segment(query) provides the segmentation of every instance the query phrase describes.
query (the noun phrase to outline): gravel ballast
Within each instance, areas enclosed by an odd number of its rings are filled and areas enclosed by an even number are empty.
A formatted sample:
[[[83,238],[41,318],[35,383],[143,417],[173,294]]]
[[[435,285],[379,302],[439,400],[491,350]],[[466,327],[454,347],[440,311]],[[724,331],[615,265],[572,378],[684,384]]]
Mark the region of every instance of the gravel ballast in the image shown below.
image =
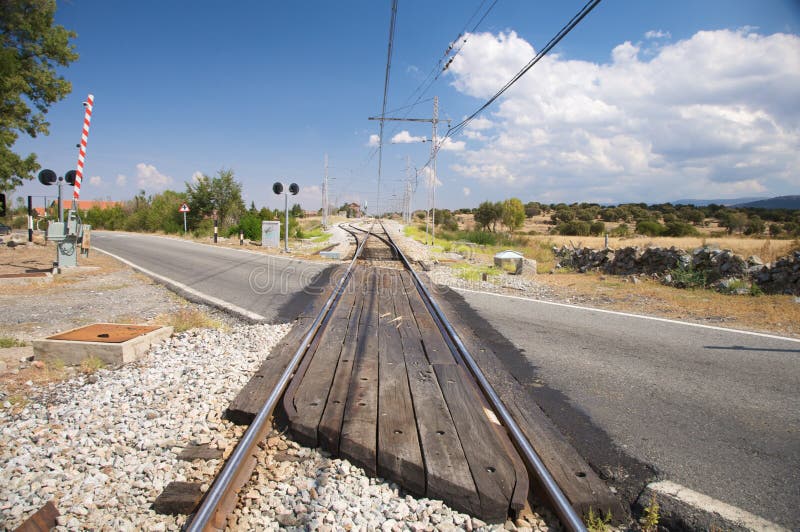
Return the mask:
[[[4,528],[13,529],[51,499],[59,510],[58,530],[178,530],[185,517],[158,515],[150,507],[169,481],[210,483],[221,464],[220,460],[179,461],[177,457],[184,447],[199,443],[224,450],[223,459],[228,457],[244,429],[220,418],[223,411],[270,350],[287,331],[288,325],[236,325],[225,331],[210,329],[183,332],[152,348],[144,359],[117,369],[103,369],[62,382],[31,388],[27,405],[20,409],[0,408],[0,473],[6,481],[0,488],[0,515]],[[279,434],[272,434],[263,446],[252,482],[243,488],[233,530],[275,529],[293,526],[318,530],[351,529],[392,530],[473,529],[486,524],[449,509],[442,502],[406,496],[396,485],[365,476],[363,471],[342,460],[334,459],[317,450],[303,448]],[[518,523],[523,529],[546,528],[545,522],[534,516]],[[486,528],[516,528],[513,522]]]

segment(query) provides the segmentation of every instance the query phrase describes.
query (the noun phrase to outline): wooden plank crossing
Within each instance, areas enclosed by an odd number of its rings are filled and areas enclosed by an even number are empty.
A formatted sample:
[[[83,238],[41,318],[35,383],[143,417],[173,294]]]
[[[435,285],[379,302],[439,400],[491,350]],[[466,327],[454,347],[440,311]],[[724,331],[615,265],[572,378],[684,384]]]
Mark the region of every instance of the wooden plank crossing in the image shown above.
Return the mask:
[[[501,521],[521,509],[528,495],[528,475],[505,432],[493,420],[475,384],[454,359],[407,274],[399,270],[357,266],[349,289],[307,355],[300,371],[304,379],[288,388],[282,404],[291,434],[302,444],[322,447],[362,467],[366,473],[395,481],[412,494],[440,499],[455,508],[488,521]]]

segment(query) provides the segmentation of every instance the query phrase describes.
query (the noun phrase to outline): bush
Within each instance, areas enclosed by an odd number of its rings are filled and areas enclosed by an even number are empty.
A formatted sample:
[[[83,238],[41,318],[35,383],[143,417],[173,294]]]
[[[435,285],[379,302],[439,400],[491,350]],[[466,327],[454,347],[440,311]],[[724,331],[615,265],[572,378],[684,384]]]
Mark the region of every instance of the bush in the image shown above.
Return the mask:
[[[556,232],[560,235],[577,236],[588,236],[590,233],[590,225],[588,222],[580,220],[573,220],[568,222],[559,224],[556,228]]]
[[[477,244],[492,246],[497,244],[498,238],[496,233],[481,231],[466,231],[459,234],[460,239]]]
[[[241,219],[238,225],[231,228],[229,232],[229,236],[237,236],[241,230],[244,234],[245,239],[254,240],[261,240],[261,218],[256,214],[246,213]]]
[[[678,237],[691,236],[699,236],[699,231],[692,225],[684,222],[674,221],[666,224],[666,229],[663,234],[666,236]]]
[[[672,280],[670,284],[673,286],[680,288],[694,288],[698,287],[703,288],[707,286],[708,281],[706,272],[701,270],[676,268],[668,272]]]
[[[605,226],[604,222],[600,221],[595,221],[590,224],[589,231],[591,235],[596,236],[602,236],[605,232]]]
[[[667,228],[659,223],[655,221],[649,220],[639,220],[636,225],[636,233],[654,237],[664,235],[667,229]]]
[[[625,237],[630,236],[631,233],[630,228],[627,224],[623,223],[618,226],[609,232],[609,236],[618,237]]]

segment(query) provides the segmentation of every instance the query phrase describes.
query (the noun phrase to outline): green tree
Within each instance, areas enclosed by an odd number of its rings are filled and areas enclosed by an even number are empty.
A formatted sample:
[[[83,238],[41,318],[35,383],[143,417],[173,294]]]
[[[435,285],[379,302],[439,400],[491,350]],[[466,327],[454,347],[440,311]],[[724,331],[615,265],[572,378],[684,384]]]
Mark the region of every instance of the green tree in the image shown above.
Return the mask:
[[[563,205],[565,206],[557,206],[554,213],[551,216],[551,220],[555,223],[563,222],[564,223],[569,222],[575,219],[575,213],[569,206]]]
[[[748,220],[747,214],[742,212],[725,212],[720,214],[720,225],[728,229],[729,235],[737,232],[741,233],[747,226]]]
[[[186,195],[190,210],[189,215],[195,228],[201,220],[212,217],[216,210],[220,226],[225,233],[230,227],[237,226],[246,209],[242,198],[241,184],[235,180],[234,173],[231,169],[221,169],[214,178],[204,175],[193,182],[186,182]]]
[[[24,179],[31,179],[40,167],[33,153],[24,158],[11,150],[21,132],[34,138],[39,134],[48,135],[49,125],[44,116],[52,104],[61,100],[72,91],[71,83],[56,74],[56,66],[66,67],[78,57],[69,41],[77,35],[59,25],[54,25],[55,0],[3,0],[0,4],[0,190],[12,191],[21,185]]]
[[[304,213],[302,208],[300,204],[293,204],[291,208],[290,209],[290,216],[293,217],[298,218],[303,217]]]
[[[765,222],[758,215],[754,215],[749,218],[746,227],[744,231],[746,235],[759,235],[763,234],[766,228]]]
[[[529,202],[525,204],[525,216],[529,218],[540,215],[542,211],[542,207],[540,203],[536,202]]]
[[[492,232],[501,214],[501,208],[498,208],[499,204],[493,203],[489,201],[483,201],[475,211],[474,216],[475,221],[482,230],[489,230],[490,226],[492,226]]]
[[[511,198],[503,202],[502,205],[501,217],[504,225],[512,232],[522,226],[525,220],[525,208],[521,201],[517,198]]]

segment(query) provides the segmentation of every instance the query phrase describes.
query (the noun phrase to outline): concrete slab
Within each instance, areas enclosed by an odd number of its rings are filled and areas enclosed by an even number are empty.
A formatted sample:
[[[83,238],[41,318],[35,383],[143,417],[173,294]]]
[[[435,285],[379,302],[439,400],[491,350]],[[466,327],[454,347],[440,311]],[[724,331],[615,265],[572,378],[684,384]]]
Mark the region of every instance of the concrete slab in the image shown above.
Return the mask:
[[[117,366],[137,360],[153,345],[171,336],[173,327],[158,327],[154,329],[146,326],[137,335],[127,334],[128,340],[116,342],[109,342],[106,335],[111,336],[120,336],[118,329],[125,328],[130,332],[132,327],[143,327],[138,326],[119,324],[105,324],[101,323],[75,329],[40,340],[33,340],[34,357],[38,360],[49,362],[59,360],[67,365],[80,365],[83,360],[91,357],[95,357],[112,366]],[[97,336],[100,341],[60,339],[58,338],[87,338]],[[91,330],[91,334],[86,333]]]
[[[337,251],[322,251],[319,253],[321,257],[329,259],[339,260],[341,257],[341,253]]]

